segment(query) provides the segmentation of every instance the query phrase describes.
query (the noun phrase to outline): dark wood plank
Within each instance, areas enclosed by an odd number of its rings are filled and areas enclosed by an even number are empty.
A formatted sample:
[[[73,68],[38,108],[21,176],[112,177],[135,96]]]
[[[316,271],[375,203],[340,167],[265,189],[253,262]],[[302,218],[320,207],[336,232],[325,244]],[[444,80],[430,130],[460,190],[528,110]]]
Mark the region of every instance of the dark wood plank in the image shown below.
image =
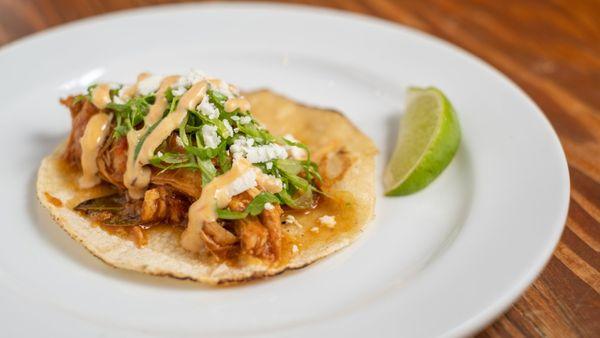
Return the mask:
[[[517,336],[587,337],[600,336],[600,276],[598,272],[600,243],[600,90],[600,0],[497,1],[472,0],[462,1],[430,0],[426,1],[388,0],[347,1],[341,0],[289,0],[282,2],[298,3],[342,9],[379,17],[414,27],[452,42],[481,57],[502,71],[515,81],[539,104],[555,127],[567,154],[572,181],[572,196],[567,228],[552,259],[542,274],[517,303],[494,323],[480,333],[480,337]],[[74,20],[117,10],[171,2],[159,0],[0,0],[0,45],[41,30]]]

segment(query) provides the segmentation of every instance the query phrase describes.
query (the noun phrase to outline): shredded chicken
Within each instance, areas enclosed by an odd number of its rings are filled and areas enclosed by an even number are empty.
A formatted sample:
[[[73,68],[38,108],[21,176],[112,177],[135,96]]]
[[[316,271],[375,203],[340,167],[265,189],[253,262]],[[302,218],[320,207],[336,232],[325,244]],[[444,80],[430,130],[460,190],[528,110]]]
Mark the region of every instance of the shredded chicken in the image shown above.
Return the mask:
[[[281,250],[282,231],[281,222],[281,216],[283,213],[282,209],[277,203],[272,210],[265,210],[261,213],[260,218],[261,223],[267,228],[269,235],[269,241],[271,252],[275,257],[275,258],[279,257]]]
[[[280,206],[276,205],[274,209],[270,210],[264,210],[260,217],[249,216],[244,219],[235,221],[235,230],[240,240],[240,244],[241,252],[247,254],[270,260],[274,260],[278,258],[281,250],[281,215],[283,212]],[[229,204],[229,208],[234,211],[243,211],[256,195],[260,193],[259,189],[253,188],[243,193],[233,197]]]
[[[238,238],[219,224],[217,221],[204,224],[202,231],[201,236],[209,251],[216,255],[217,257],[224,258],[235,248],[235,244],[238,242]]]
[[[76,100],[76,96],[72,96],[61,100],[61,103],[70,109],[72,120],[72,127],[64,154],[64,159],[76,168],[81,168],[80,160],[82,151],[81,146],[79,141],[83,135],[87,124],[90,118],[99,111],[95,106],[86,100]]]
[[[141,222],[148,224],[160,222],[170,224],[179,224],[183,223],[186,217],[190,202],[186,197],[180,195],[168,187],[166,186],[158,186],[158,187],[147,190],[144,196],[140,214]]]
[[[102,178],[110,183],[123,189],[125,188],[123,184],[123,176],[126,169],[128,145],[126,137],[117,138],[109,137],[100,150],[97,162],[99,173]]]
[[[239,234],[241,245],[241,249],[242,253],[248,254],[267,259],[273,259],[275,258],[270,249],[269,240],[269,231],[261,224],[257,218],[253,216],[250,216],[242,220],[236,221],[236,230]]]
[[[252,189],[232,197],[232,198],[228,206],[230,210],[240,212],[245,210],[247,206],[253,199],[255,195],[252,191],[257,189],[253,188]]]
[[[145,193],[141,211],[141,218],[143,222],[151,223],[165,218],[167,210],[167,204],[163,194],[162,198],[161,195],[160,188],[156,188],[145,191]]]
[[[158,185],[167,185],[171,187],[175,190],[181,193],[196,199],[200,197],[202,189],[201,184],[202,181],[200,172],[187,169],[175,169],[177,170],[155,171],[151,177],[151,183]]]

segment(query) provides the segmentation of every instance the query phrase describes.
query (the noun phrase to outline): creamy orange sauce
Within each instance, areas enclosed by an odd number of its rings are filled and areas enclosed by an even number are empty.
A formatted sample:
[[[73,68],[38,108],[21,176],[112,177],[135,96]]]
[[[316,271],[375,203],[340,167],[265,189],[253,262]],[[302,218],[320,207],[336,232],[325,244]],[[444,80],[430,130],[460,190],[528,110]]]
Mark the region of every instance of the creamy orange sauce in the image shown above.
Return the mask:
[[[110,86],[107,84],[99,84],[92,90],[91,97],[92,104],[93,104],[99,109],[104,109],[107,104],[111,102],[110,93]]]
[[[230,184],[253,168],[252,164],[245,159],[242,158],[235,161],[231,169],[227,172],[217,177],[204,187],[200,198],[190,206],[188,214],[188,225],[181,237],[181,245],[186,249],[193,252],[197,252],[202,248],[203,242],[201,233],[204,225],[209,222],[215,222],[217,218],[216,210],[223,208],[228,205],[232,198],[227,188]]]
[[[140,81],[141,82],[147,78],[151,76],[151,74],[145,72],[138,75],[136,83],[134,85],[124,88],[124,89],[121,94],[121,98],[124,100],[127,100],[133,97],[137,92]]]
[[[86,126],[83,135],[80,140],[81,150],[82,148],[81,159],[82,175],[79,180],[79,185],[83,188],[90,188],[100,183],[100,179],[97,175],[98,171],[97,160],[99,150],[106,138],[110,129],[110,123],[113,116],[101,112],[92,116]]]
[[[236,97],[238,98],[231,98],[227,100],[224,106],[226,112],[232,112],[236,110],[236,109],[240,109],[240,112],[244,113],[250,111],[251,107],[251,106],[250,102],[246,99],[241,97]]]
[[[130,180],[129,189],[130,196],[134,198],[139,198],[143,197],[143,192],[148,184],[150,179],[149,171],[143,171],[142,167],[148,164],[156,149],[183,121],[187,114],[187,110],[195,109],[205,95],[207,88],[207,84],[204,80],[192,86],[181,98],[175,110],[170,113],[159,122],[145,139],[136,158],[134,153],[131,159],[134,163],[135,168],[141,168],[136,171],[134,168],[127,180]]]
[[[188,109],[189,110],[195,109],[205,95],[207,88],[206,82],[201,81],[190,88],[181,98],[175,110],[162,119],[147,137],[143,144],[136,160],[138,162],[143,165],[148,164],[150,159],[154,154],[155,149],[182,123],[187,114]]]
[[[149,128],[161,119],[164,112],[167,108],[168,103],[165,96],[166,92],[179,78],[179,76],[170,76],[163,79],[156,94],[155,103],[151,106],[147,115],[144,120],[144,126],[139,130],[132,129],[127,133],[128,151],[128,155],[125,174],[123,178],[124,184],[128,189],[130,196],[134,198],[142,198],[146,187],[149,184],[151,173],[150,169],[143,167],[144,163],[134,159],[135,149],[142,136],[146,133]]]

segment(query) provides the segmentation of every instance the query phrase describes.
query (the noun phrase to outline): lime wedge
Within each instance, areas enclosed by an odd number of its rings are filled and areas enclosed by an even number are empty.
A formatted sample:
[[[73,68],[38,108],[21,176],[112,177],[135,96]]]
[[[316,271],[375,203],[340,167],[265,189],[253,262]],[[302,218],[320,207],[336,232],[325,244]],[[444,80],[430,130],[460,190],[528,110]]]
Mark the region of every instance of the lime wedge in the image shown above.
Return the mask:
[[[461,134],[457,117],[452,105],[440,90],[432,87],[426,88],[409,88],[407,98],[407,106],[405,114],[401,119],[396,146],[384,174],[384,183],[386,195],[393,196],[410,194],[425,188],[449,165],[457,150],[460,142]]]

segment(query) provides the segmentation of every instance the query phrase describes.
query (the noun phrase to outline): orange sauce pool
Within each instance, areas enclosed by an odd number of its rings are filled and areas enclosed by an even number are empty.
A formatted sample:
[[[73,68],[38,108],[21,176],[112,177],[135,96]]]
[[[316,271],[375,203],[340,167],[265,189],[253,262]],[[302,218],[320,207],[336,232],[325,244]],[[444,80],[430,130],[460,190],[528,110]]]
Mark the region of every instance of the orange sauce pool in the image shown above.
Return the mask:
[[[275,264],[280,266],[288,264],[291,259],[296,255],[306,250],[315,249],[342,238],[351,238],[362,229],[358,221],[356,210],[356,202],[350,193],[344,192],[336,192],[328,197],[322,197],[316,208],[306,211],[289,211],[282,217],[282,221],[285,221],[286,215],[292,215],[297,222],[293,224],[283,224],[283,228],[284,234],[282,246],[282,253],[280,259]],[[336,223],[332,228],[320,224],[319,218],[326,215],[335,217]],[[294,253],[293,250],[294,245],[298,248],[298,252]]]

